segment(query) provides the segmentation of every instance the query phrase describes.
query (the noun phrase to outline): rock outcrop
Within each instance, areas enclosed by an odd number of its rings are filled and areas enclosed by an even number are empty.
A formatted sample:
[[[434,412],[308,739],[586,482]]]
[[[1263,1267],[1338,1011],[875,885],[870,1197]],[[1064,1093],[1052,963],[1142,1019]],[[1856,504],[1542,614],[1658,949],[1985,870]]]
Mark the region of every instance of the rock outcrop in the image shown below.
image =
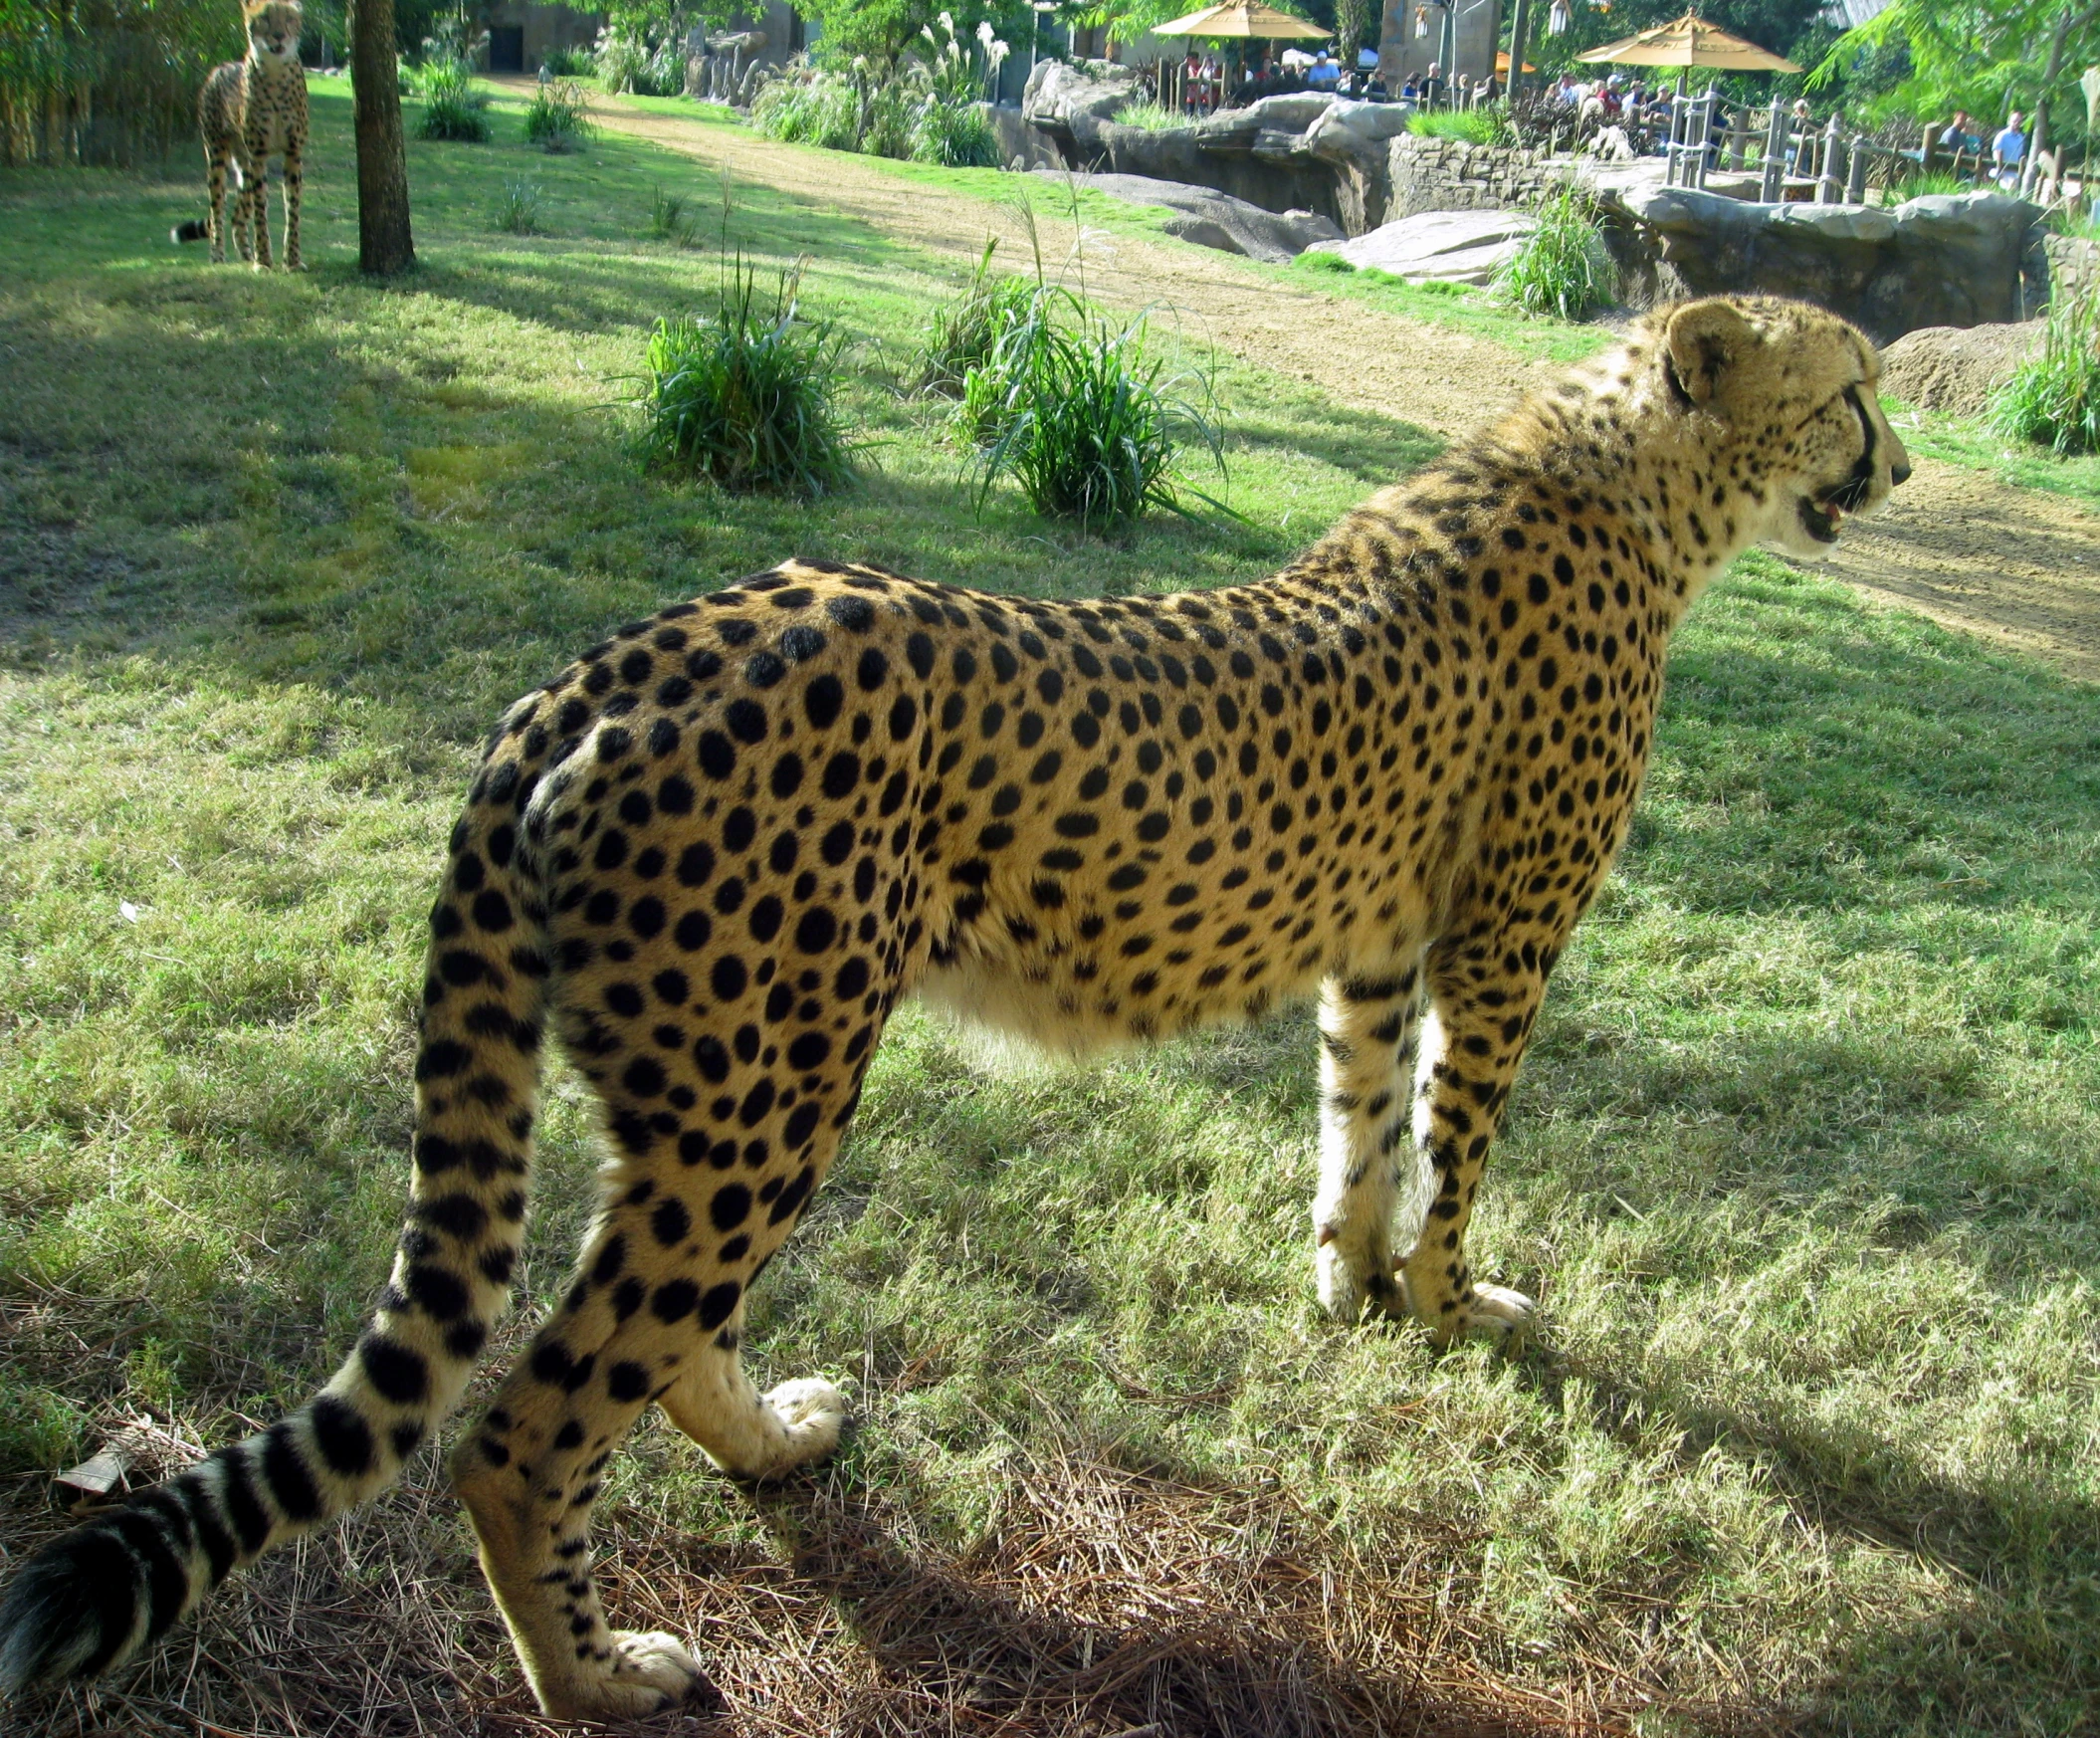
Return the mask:
[[[2031,231],[2041,215],[2037,207],[1995,191],[1918,197],[1890,211],[1861,205],[1752,204],[1689,188],[1659,188],[1606,197],[1617,221],[1605,225],[1629,300],[1641,306],[1692,295],[1755,291],[1808,300],[1852,320],[1879,343],[1927,326],[1970,326],[2018,321],[2031,310],[2022,305],[2036,294],[2022,273]]]
[[[1141,176],[1109,173],[1084,176],[1079,184],[1135,203],[1167,208],[1176,214],[1164,226],[1166,233],[1183,240],[1275,264],[1286,263],[1315,244],[1332,244],[1343,240],[1343,232],[1331,219],[1305,209],[1278,214],[1214,190]]]
[[[1535,217],[1521,211],[1466,211],[1418,213],[1353,239],[1318,243],[1309,251],[1334,253],[1360,269],[1376,269],[1415,281],[1438,281],[1484,287],[1515,252],[1523,237],[1538,227]]]

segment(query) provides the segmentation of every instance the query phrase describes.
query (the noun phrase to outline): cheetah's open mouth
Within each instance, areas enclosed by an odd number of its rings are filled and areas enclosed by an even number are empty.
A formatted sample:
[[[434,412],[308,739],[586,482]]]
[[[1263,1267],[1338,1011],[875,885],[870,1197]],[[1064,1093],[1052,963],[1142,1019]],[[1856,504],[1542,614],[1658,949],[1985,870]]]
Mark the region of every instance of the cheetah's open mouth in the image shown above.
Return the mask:
[[[1871,496],[1875,474],[1876,443],[1874,427],[1859,399],[1856,388],[1847,388],[1845,394],[1860,422],[1865,444],[1846,481],[1816,497],[1801,497],[1796,514],[1806,534],[1818,542],[1829,543],[1837,541],[1844,515],[1862,510]]]

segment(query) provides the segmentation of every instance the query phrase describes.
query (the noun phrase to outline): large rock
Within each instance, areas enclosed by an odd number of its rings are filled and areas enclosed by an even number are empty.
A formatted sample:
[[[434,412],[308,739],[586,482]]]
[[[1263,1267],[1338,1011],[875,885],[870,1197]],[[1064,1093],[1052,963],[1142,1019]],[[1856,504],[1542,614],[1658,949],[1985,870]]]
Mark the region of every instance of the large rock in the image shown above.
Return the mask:
[[[2031,232],[2041,213],[2030,204],[1995,191],[1921,197],[1889,211],[1864,206],[1748,203],[1693,189],[1655,187],[1617,191],[1604,202],[1623,221],[1607,223],[1606,233],[1634,301],[1661,302],[1688,295],[1757,291],[1808,300],[1851,319],[1879,342],[1930,326],[1970,326],[2021,320]]]
[[[1934,326],[1911,331],[1882,350],[1881,392],[1912,406],[1962,416],[1981,416],[1988,411],[1993,392],[2021,364],[2039,352],[2045,335],[2043,321],[1962,327]]]
[[[1065,158],[1072,168],[1142,177],[1213,190],[1273,213],[1310,210],[1334,220],[1341,216],[1335,175],[1330,165],[1302,150],[1302,134],[1255,122],[1207,132],[1196,126],[1153,130],[1083,117],[1073,123]],[[1269,103],[1306,101],[1303,97],[1264,100]],[[1228,115],[1252,114],[1261,105]]]
[[[1039,62],[1027,81],[1020,106],[1023,114],[1032,124],[1069,135],[1086,122],[1107,119],[1144,95],[1135,70],[1104,61],[1087,61],[1075,65],[1052,61]]]
[[[1312,251],[1335,253],[1359,269],[1373,268],[1415,281],[1428,280],[1485,286],[1515,253],[1523,238],[1537,227],[1536,219],[1524,212],[1471,210],[1418,213],[1354,239],[1316,244]]]
[[[1331,101],[1306,126],[1302,148],[1309,154],[1331,165],[1336,175],[1341,218],[1350,233],[1361,234],[1376,225],[1386,215],[1390,199],[1389,140],[1405,132],[1414,107],[1404,103],[1377,104],[1340,99]]]
[[[1338,242],[1344,233],[1331,219],[1306,209],[1275,214],[1249,202],[1202,187],[1135,175],[1110,173],[1087,176],[1081,184],[1135,203],[1171,209],[1176,215],[1165,223],[1166,233],[1195,244],[1248,256],[1269,263],[1286,263],[1314,244]]]

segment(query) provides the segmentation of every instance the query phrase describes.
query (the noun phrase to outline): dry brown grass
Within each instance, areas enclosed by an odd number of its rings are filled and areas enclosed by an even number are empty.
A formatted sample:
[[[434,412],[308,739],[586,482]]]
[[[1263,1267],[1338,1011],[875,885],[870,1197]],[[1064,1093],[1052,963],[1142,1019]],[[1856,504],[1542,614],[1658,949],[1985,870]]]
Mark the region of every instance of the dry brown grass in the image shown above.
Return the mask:
[[[903,1738],[945,1733],[1020,1738],[1200,1738],[1204,1735],[1574,1735],[1627,1730],[1623,1688],[1575,1659],[1559,1698],[1499,1682],[1473,1664],[1484,1638],[1455,1634],[1438,1608],[1434,1562],[1380,1566],[1294,1551],[1291,1538],[1311,1524],[1281,1495],[1207,1492],[1067,1459],[1016,1468],[988,1544],[959,1556],[917,1544],[911,1514],[806,1484],[759,1496],[772,1551],[637,1529],[616,1519],[606,1532],[606,1594],[620,1621],[694,1636],[731,1704],[727,1719],[652,1722],[649,1731]],[[535,1734],[567,1729],[533,1714],[434,1465],[416,1483],[250,1574],[146,1665],[20,1710],[35,1738],[100,1738],[115,1732],[235,1738],[348,1738],[349,1734]],[[63,1524],[27,1486],[16,1491],[3,1527],[9,1555],[32,1547]]]

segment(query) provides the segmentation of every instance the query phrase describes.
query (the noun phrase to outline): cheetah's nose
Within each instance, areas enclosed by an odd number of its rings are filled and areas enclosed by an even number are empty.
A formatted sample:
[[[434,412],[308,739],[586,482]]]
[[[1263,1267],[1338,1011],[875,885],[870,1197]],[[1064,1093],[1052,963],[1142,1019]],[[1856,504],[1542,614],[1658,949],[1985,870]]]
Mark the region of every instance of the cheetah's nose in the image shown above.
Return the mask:
[[[1913,473],[1911,465],[1907,461],[1898,463],[1891,469],[1892,486],[1900,486],[1907,482]]]

